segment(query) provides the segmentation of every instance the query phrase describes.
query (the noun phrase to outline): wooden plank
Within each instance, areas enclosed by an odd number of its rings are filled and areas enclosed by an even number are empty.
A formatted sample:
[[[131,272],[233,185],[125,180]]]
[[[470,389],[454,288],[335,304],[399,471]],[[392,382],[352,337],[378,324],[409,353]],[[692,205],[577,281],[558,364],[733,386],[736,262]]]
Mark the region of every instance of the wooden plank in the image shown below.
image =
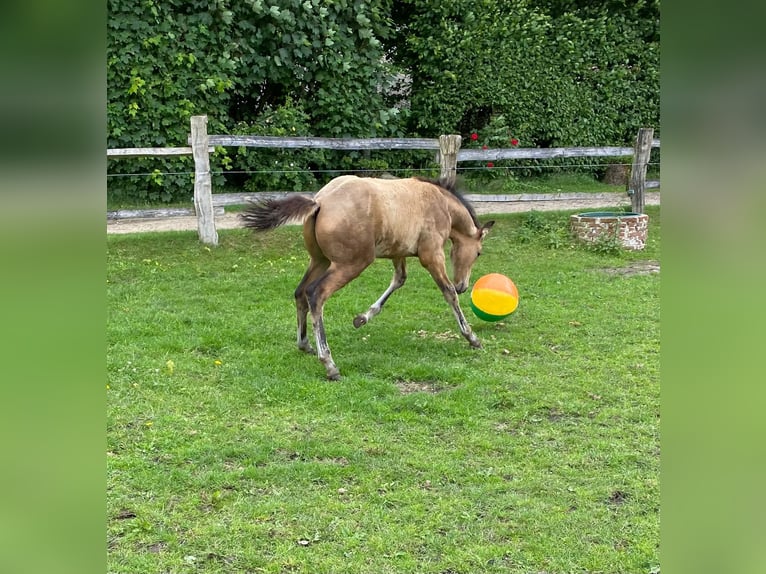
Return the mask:
[[[636,140],[635,151],[631,168],[631,172],[630,179],[628,183],[627,192],[631,199],[631,205],[633,213],[643,214],[645,207],[644,193],[646,186],[646,173],[651,153],[653,137],[653,128],[640,128]]]
[[[193,151],[195,167],[194,192],[193,199],[198,221],[198,234],[201,241],[209,245],[218,245],[218,236],[215,226],[215,221],[212,202],[212,185],[209,158],[209,141],[207,131],[207,116],[192,116],[190,121],[191,129],[191,144]]]
[[[346,150],[400,149],[427,150],[439,149],[439,139],[410,138],[344,139],[322,138],[285,138],[261,136],[233,136],[218,135],[209,137],[209,153],[214,153],[214,146],[235,147],[290,148],[312,148]],[[633,155],[633,148],[621,147],[575,147],[571,148],[539,148],[477,149],[461,149],[458,154],[458,161],[488,161],[504,159],[548,159],[556,157],[620,157]],[[156,157],[186,155],[193,155],[192,147],[167,147],[163,148],[107,148],[107,157],[112,158]],[[653,148],[660,148],[660,140],[656,139],[651,143]]]
[[[448,186],[452,185],[456,178],[457,159],[461,144],[462,139],[460,135],[441,135],[439,138],[439,152],[438,157],[441,169],[440,174],[440,179]]]
[[[367,139],[345,138],[291,137],[261,136],[251,135],[209,135],[209,145],[231,147],[292,148],[314,148],[344,150],[368,150],[383,149],[394,150],[398,149],[421,150],[439,149],[438,139],[416,138],[371,138]]]
[[[496,202],[500,203],[515,202],[559,201],[594,200],[612,200],[617,196],[625,197],[622,193],[608,192],[596,192],[592,193],[582,192],[564,192],[560,193],[539,193],[533,194],[529,193],[496,195],[492,194],[464,194],[464,197],[471,202]]]
[[[214,206],[225,206],[244,205],[252,201],[258,201],[268,199],[281,199],[288,195],[300,195],[311,198],[315,194],[310,192],[259,192],[255,193],[217,193],[212,195],[212,201]]]
[[[568,192],[570,193],[542,194],[464,194],[465,198],[472,202],[500,203],[511,202],[558,201],[585,200],[596,199],[610,201],[623,194],[612,192],[586,193],[582,192]],[[234,206],[245,205],[249,202],[266,199],[281,199],[288,195],[300,195],[313,198],[314,193],[308,192],[263,192],[247,193],[220,193],[211,195],[215,216],[224,215],[224,206]],[[160,218],[195,215],[194,208],[159,208],[139,210],[115,210],[107,212],[107,220],[143,218]],[[659,181],[646,181],[646,189],[659,188]]]
[[[115,159],[124,158],[147,157],[181,156],[182,155],[193,155],[192,147],[165,147],[163,148],[115,148],[107,149],[107,157]],[[211,146],[208,151],[212,153],[216,150]]]
[[[112,158],[127,158],[151,156],[165,156],[192,155],[192,147],[166,147],[164,148],[117,148],[107,149],[107,157]]]
[[[115,210],[107,212],[107,220],[138,219],[154,219],[174,217],[194,216],[195,212],[194,208],[163,208],[135,210]],[[214,208],[214,215],[219,216],[223,215],[225,211],[223,207]]]
[[[560,148],[519,148],[497,149],[460,149],[457,158],[458,162],[467,161],[488,161],[508,159],[542,159],[584,157],[611,157],[632,156],[634,149],[627,147],[613,147],[582,147]]]
[[[596,192],[592,193],[582,192],[562,192],[560,193],[523,194],[473,194],[467,193],[463,195],[469,202],[496,202],[500,203],[509,202],[560,201],[585,200],[597,200],[613,201],[615,197],[625,197],[624,192]],[[290,195],[302,195],[308,197],[313,197],[314,193],[308,192],[286,192],[225,193],[213,194],[212,198],[213,204],[217,207],[227,206],[244,205],[251,201],[256,201],[266,199],[280,199]],[[656,184],[655,187],[659,187],[659,182],[646,182]]]

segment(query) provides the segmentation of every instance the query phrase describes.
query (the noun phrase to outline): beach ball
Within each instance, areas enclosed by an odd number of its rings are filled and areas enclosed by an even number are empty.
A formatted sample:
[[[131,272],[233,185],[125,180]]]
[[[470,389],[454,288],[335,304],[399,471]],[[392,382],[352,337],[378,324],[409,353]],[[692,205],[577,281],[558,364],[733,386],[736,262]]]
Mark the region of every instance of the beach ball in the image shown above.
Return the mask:
[[[470,298],[471,308],[476,316],[482,320],[491,322],[498,321],[508,316],[517,308],[519,299],[517,288],[511,279],[499,273],[492,273],[480,277],[475,283],[472,289]]]

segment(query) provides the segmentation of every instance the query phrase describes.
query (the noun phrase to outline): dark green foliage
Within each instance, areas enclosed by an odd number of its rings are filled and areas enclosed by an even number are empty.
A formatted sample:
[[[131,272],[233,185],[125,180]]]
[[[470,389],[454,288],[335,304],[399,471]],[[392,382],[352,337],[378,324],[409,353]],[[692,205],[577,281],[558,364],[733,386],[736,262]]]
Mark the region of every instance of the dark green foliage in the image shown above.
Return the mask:
[[[108,4],[108,147],[184,146],[189,129],[190,115],[208,114],[210,133],[257,132],[265,121],[263,114],[273,113],[291,97],[304,106],[313,135],[341,137],[367,137],[390,135],[389,124],[394,122],[398,112],[386,105],[382,90],[388,75],[380,39],[388,34],[385,3],[378,0],[366,3],[345,1],[297,0],[230,2],[110,0]],[[167,201],[191,196],[191,159],[110,161],[109,173],[188,172],[182,175],[109,178],[109,191],[114,199],[122,196]],[[222,153],[211,160],[213,172],[242,168]],[[220,176],[213,185],[223,185]]]
[[[477,132],[490,147],[509,147],[509,138],[517,138],[519,146],[632,145],[638,127],[653,125],[659,138],[659,4],[655,1],[612,0],[592,6],[586,1],[412,0],[286,0],[231,2],[109,0],[107,44],[108,126],[107,147],[185,146],[192,114],[207,114],[210,133],[295,134],[334,137],[438,136],[443,133],[461,133],[467,146],[470,134]],[[219,149],[211,159],[215,188],[244,186],[251,190],[313,190],[337,171],[369,170],[373,174],[433,168],[432,152],[342,152]],[[188,201],[192,194],[193,161],[189,157],[110,160],[108,185],[110,200]],[[532,163],[520,176],[544,172],[550,163]],[[590,161],[567,160],[565,164],[596,172]]]
[[[245,190],[254,192],[266,190],[303,191],[316,191],[318,182],[310,170],[324,163],[324,149],[294,149],[254,148],[241,147],[239,148],[226,148],[240,169],[253,172],[230,177],[230,182],[243,184]],[[243,121],[236,124],[232,133],[274,136],[293,137],[310,135],[310,118],[301,106],[288,99],[285,104],[274,109],[267,107],[262,115],[250,124]]]
[[[526,147],[631,144],[637,128],[646,125],[659,126],[659,77],[658,5],[637,3],[635,9],[626,9],[627,2],[615,2],[595,8],[560,3],[486,0],[461,0],[447,3],[434,0],[415,0],[398,3],[394,16],[402,32],[393,59],[413,73],[411,129],[426,132],[460,132],[464,137],[488,125],[493,117],[501,114],[508,130]]]
[[[541,245],[553,249],[558,249],[564,247],[576,247],[575,243],[571,240],[568,228],[566,215],[558,212],[548,213],[532,210],[524,215],[519,226],[516,230],[516,240],[523,244],[527,243]]]

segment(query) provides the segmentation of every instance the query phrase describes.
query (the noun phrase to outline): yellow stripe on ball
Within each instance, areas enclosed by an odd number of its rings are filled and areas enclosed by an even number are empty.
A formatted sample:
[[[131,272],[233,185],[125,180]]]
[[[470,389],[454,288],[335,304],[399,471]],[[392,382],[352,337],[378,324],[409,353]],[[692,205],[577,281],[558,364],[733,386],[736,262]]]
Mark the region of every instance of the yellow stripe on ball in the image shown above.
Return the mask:
[[[471,292],[471,308],[480,319],[487,321],[497,321],[509,315],[516,310],[519,300],[517,288],[509,278],[501,274],[493,273],[482,277],[475,283]]]

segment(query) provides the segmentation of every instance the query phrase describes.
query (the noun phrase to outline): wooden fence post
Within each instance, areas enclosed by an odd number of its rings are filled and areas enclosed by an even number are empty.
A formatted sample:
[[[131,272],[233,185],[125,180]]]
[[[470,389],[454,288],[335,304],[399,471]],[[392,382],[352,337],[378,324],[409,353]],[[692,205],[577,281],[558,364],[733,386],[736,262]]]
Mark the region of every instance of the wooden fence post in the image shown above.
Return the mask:
[[[448,185],[454,184],[456,178],[457,160],[457,155],[460,148],[462,139],[460,135],[439,135],[439,161],[441,169],[440,175],[440,179]]]
[[[191,144],[195,167],[194,191],[193,198],[197,218],[198,232],[199,237],[202,242],[209,245],[218,245],[218,235],[216,230],[212,200],[212,187],[209,158],[207,124],[207,115],[191,116]]]
[[[646,183],[646,174],[651,152],[653,140],[653,128],[640,128],[637,135],[627,192],[631,199],[632,212],[640,214],[644,214],[645,202],[644,194]]]

